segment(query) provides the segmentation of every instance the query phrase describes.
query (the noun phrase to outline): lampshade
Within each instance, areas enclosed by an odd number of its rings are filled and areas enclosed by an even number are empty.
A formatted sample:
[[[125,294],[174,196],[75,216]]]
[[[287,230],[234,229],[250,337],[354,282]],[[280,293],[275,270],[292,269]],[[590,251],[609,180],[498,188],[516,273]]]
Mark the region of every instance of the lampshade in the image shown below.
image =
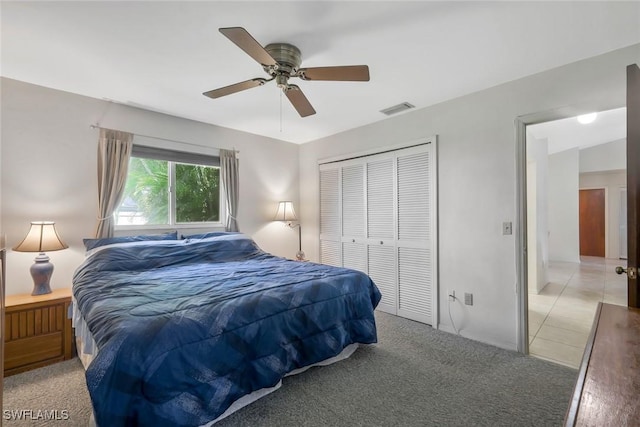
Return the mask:
[[[60,238],[55,228],[55,223],[50,221],[32,221],[30,230],[22,242],[12,249],[21,252],[39,252],[40,254],[36,257],[30,270],[34,283],[34,288],[31,295],[41,295],[51,293],[50,282],[54,267],[49,261],[49,257],[43,252],[48,251],[55,251],[69,248]]]
[[[60,238],[55,228],[55,223],[51,221],[31,221],[31,227],[27,235],[22,242],[12,249],[12,250],[23,252],[44,252],[61,250],[69,247]]]
[[[274,220],[279,221],[297,221],[297,217],[291,201],[280,201],[278,207]]]

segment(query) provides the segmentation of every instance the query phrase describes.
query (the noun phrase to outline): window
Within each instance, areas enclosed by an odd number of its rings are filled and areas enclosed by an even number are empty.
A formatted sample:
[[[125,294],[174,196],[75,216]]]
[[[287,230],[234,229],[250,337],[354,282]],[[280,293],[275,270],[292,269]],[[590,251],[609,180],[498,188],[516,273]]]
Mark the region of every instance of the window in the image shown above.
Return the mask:
[[[219,223],[221,219],[221,201],[219,161],[216,157],[134,146],[123,197],[120,205],[116,211],[116,226],[171,226],[187,224]]]

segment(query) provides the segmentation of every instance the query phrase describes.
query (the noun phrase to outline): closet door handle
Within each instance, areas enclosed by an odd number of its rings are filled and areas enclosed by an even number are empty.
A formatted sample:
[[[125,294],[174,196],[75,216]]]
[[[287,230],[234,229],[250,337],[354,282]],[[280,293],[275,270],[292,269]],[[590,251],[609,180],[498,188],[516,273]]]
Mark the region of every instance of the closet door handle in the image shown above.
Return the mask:
[[[385,243],[382,241],[380,241],[380,244],[382,245]]]
[[[352,239],[352,243],[355,243],[355,239]]]

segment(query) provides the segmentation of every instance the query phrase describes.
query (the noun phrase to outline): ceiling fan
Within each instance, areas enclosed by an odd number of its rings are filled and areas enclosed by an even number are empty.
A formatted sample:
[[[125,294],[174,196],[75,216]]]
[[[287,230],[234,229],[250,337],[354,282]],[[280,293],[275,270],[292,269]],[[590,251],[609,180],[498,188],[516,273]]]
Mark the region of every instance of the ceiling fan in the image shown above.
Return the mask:
[[[202,94],[214,99],[262,85],[275,79],[278,88],[279,86],[302,118],[315,114],[316,112],[300,88],[296,85],[288,82],[290,78],[297,77],[303,80],[340,81],[369,81],[369,70],[367,65],[300,68],[302,58],[301,52],[296,46],[286,43],[273,43],[263,47],[242,27],[232,27],[228,28],[220,28],[219,31],[244,51],[261,65],[270,78],[255,78],[206,92]]]

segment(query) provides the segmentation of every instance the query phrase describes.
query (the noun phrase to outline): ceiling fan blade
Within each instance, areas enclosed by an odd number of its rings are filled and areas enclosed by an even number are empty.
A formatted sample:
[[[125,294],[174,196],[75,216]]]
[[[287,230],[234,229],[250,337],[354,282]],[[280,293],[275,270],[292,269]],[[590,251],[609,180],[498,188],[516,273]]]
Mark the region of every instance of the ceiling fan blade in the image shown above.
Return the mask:
[[[265,49],[242,27],[232,27],[228,28],[221,28],[218,30],[255,60],[262,65],[277,65],[277,63]]]
[[[287,97],[297,111],[301,117],[306,117],[315,114],[316,112],[304,94],[298,86],[294,85],[290,85],[284,90]]]
[[[263,85],[267,80],[260,78],[253,79],[241,82],[224,87],[205,92],[202,94],[211,98],[217,98],[228,95],[248,89],[259,86]]]
[[[355,65],[353,66],[316,67],[312,68],[301,68],[299,71],[300,77],[304,80],[344,81],[370,81],[369,70],[368,65]]]

